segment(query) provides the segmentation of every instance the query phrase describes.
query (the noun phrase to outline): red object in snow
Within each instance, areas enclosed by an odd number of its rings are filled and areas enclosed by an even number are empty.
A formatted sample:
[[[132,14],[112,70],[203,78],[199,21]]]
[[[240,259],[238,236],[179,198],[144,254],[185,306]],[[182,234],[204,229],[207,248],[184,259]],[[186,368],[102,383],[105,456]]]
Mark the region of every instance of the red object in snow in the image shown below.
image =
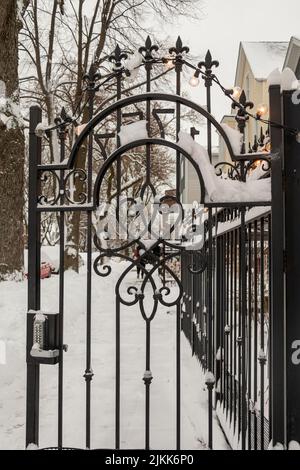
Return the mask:
[[[47,262],[43,262],[41,263],[40,278],[43,279],[51,277],[51,274],[53,270],[53,266],[49,263]],[[25,274],[26,278],[28,278],[28,273]]]
[[[51,277],[52,267],[50,264],[46,262],[42,262],[41,265],[41,271],[40,275],[41,279],[47,278]]]

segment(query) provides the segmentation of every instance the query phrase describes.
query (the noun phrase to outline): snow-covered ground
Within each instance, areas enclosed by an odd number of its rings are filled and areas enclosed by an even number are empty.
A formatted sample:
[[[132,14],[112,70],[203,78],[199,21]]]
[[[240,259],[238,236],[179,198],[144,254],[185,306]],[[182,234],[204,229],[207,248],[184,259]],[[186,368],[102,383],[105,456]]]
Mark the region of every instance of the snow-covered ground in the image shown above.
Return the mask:
[[[6,364],[0,365],[0,449],[24,449],[25,431],[25,329],[27,293],[27,282],[0,282],[0,339],[6,343]],[[108,278],[100,278],[93,273],[92,360],[94,375],[92,383],[92,448],[114,448],[114,425],[115,345],[114,284],[124,267],[124,263],[113,263],[113,272]],[[64,445],[83,448],[85,440],[85,382],[83,378],[85,367],[85,330],[86,272],[84,266],[80,273],[65,272],[65,341],[69,346],[69,351],[65,353],[64,380]],[[151,367],[153,378],[151,389],[151,448],[162,449],[175,449],[176,426],[175,329],[175,311],[160,306],[152,324],[151,347]],[[144,384],[142,378],[145,368],[145,325],[138,307],[122,307],[121,314],[121,448],[144,448]],[[202,372],[196,358],[192,357],[188,343],[182,334],[182,449],[205,449],[207,440],[207,393]],[[40,419],[40,447],[57,445],[57,366],[41,366]],[[42,281],[42,309],[48,311],[57,310],[58,298],[58,275]],[[214,448],[227,450],[227,444],[216,419],[214,423]],[[127,285],[136,284],[135,272],[126,279]]]

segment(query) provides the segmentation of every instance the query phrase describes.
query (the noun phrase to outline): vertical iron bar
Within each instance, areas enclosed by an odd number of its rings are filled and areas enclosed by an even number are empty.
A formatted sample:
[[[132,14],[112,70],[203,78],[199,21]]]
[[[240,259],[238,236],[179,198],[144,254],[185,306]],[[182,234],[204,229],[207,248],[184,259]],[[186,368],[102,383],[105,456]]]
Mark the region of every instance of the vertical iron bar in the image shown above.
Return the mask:
[[[146,178],[147,184],[150,184],[151,180],[151,148],[149,144],[147,144],[146,147]],[[151,62],[146,62],[146,90],[148,94],[151,90],[151,72],[152,66]],[[146,100],[146,117],[148,128],[148,134],[150,137],[150,129],[151,109],[151,105],[150,100]]]
[[[208,119],[207,122],[207,149],[210,160],[211,162],[212,160],[212,130],[211,123]],[[211,85],[212,85],[211,81],[207,81],[205,82],[206,90],[206,98],[207,106],[207,110],[211,115]]]
[[[238,266],[239,264],[238,271],[238,338],[237,342],[238,346],[238,403],[238,432],[239,438],[241,437],[242,425],[242,388],[241,390],[242,382],[242,375],[241,371],[242,365],[241,355],[242,343],[242,288],[241,290],[242,282],[242,265],[241,256],[242,252],[241,245],[241,224],[238,230],[238,247],[239,251],[238,258]]]
[[[115,330],[116,338],[116,363],[115,365],[116,369],[115,374],[116,372],[115,407],[115,448],[118,449],[120,448],[120,300],[116,294],[116,332]],[[119,224],[119,200],[121,193],[121,160],[120,155],[117,161],[117,220]],[[121,74],[120,71],[117,75],[117,100],[121,99]],[[117,132],[119,133],[121,128],[122,122],[122,112],[120,108],[118,108],[117,113]],[[117,147],[120,147],[121,144],[119,136],[117,136]]]
[[[257,221],[254,221],[254,343],[253,352],[254,374],[254,400],[253,398],[254,404],[254,450],[258,450],[258,432],[257,413],[258,379],[257,365],[258,359],[258,336],[257,332],[258,320],[258,245],[257,247],[258,239],[258,226]]]
[[[64,254],[65,232],[65,216],[63,211],[59,211],[59,238],[60,242],[59,251],[59,353],[58,376],[58,448],[61,449],[63,445],[63,364],[64,359],[63,356],[64,330]],[[60,161],[62,162],[65,158],[65,134],[66,130],[64,124],[58,130],[60,145]],[[64,172],[62,169],[60,172],[59,187],[61,195],[60,198],[60,204],[64,205]]]
[[[120,212],[119,204],[119,200],[121,193],[121,157],[119,156],[117,160],[116,167],[116,176],[117,204],[117,219],[119,222],[119,210]],[[122,123],[122,110],[118,107],[117,112],[117,148],[119,148],[121,144],[119,135],[118,134],[120,132]],[[117,100],[121,100],[121,82],[122,76],[120,72],[117,73],[116,82]]]
[[[146,370],[144,378],[145,388],[146,386],[145,393],[145,449],[149,451],[150,445],[150,386],[152,379],[152,375],[150,371],[150,328],[151,324],[148,319],[146,322]]]
[[[36,211],[39,189],[37,165],[41,163],[41,138],[35,134],[36,127],[42,120],[42,110],[38,107],[33,105],[30,109],[29,153],[29,178],[28,199],[29,203],[28,216],[28,310],[40,310],[40,213]],[[27,329],[26,350],[27,372],[26,397],[26,447],[31,443],[38,445],[39,441],[39,384],[40,368],[39,364],[34,361],[30,354],[31,349],[33,345],[33,315],[27,313]]]
[[[176,197],[178,201],[180,200],[181,190],[181,156],[179,151],[176,151]],[[176,78],[176,93],[179,97],[181,94],[181,80],[182,64],[180,59],[178,59],[175,64]],[[176,105],[176,140],[178,140],[178,133],[180,132],[181,122],[181,107],[179,102],[177,100]]]
[[[246,327],[247,305],[247,289],[246,244],[246,236],[245,213],[246,209],[243,207],[241,210],[241,230],[240,247],[241,253],[240,257],[241,263],[241,320],[241,328],[242,341],[241,348],[241,382],[242,380],[241,389],[241,412],[242,450],[246,449],[247,416],[247,410],[246,395],[247,391],[246,364]]]
[[[181,320],[180,305],[181,304],[177,303],[176,312],[176,449],[180,451],[181,443]]]
[[[207,310],[208,336],[208,370],[212,371],[213,362],[212,339],[213,332],[212,329],[212,318],[213,312],[212,307],[212,292],[213,284],[212,261],[212,210],[210,207],[208,210],[208,276],[208,306]],[[213,447],[213,428],[212,430],[213,422],[212,395],[213,391],[211,386],[208,386],[208,407],[209,405],[208,414],[208,446],[211,450]]]
[[[265,267],[264,258],[264,220],[265,219],[261,218],[260,223],[260,353],[259,357],[260,367],[260,416],[260,436],[261,440],[260,444],[261,450],[264,450],[264,383],[265,385],[264,377],[265,363],[266,363],[264,354],[265,354],[264,347],[265,349],[264,330],[264,265]]]
[[[86,284],[87,294],[86,306],[87,310],[86,325],[86,368],[85,372],[86,388],[86,448],[90,449],[91,443],[91,383],[93,376],[93,372],[91,364],[91,309],[92,275],[92,214],[89,210],[87,213],[87,286]],[[88,148],[87,183],[88,185],[87,189],[88,203],[92,202],[92,184],[93,162],[93,132],[91,131],[89,135]],[[94,82],[92,79],[89,85],[89,120],[93,119],[94,91]]]
[[[249,223],[248,228],[248,348],[247,352],[248,364],[248,399],[247,403],[248,411],[248,450],[251,450],[252,423],[252,416],[250,406],[249,407],[252,397],[252,225],[253,224]]]
[[[230,319],[228,335],[230,339],[230,423],[232,423],[233,399],[233,356],[233,317],[234,305],[233,290],[234,268],[234,231],[230,231],[230,236],[231,240],[230,245],[230,249],[231,253],[230,258],[230,273],[231,271],[230,280]]]
[[[272,321],[273,321],[271,313],[272,309],[272,280],[271,276],[272,270],[272,252],[271,254],[272,234],[271,229],[272,219],[271,215],[270,213],[267,220],[268,246],[267,250],[268,256],[268,308],[269,330],[269,336],[268,334],[269,342],[267,354],[268,356],[268,375],[269,391],[268,395],[269,401],[269,442],[272,441],[273,419],[272,413],[273,405],[272,407],[273,394],[272,387],[273,389],[272,374],[272,355],[271,357],[273,347],[272,344]]]
[[[237,268],[238,268],[237,263],[237,254],[238,236],[238,232],[236,229],[234,232],[234,297],[233,295],[234,303],[233,328],[233,338],[232,340],[234,353],[233,376],[234,392],[233,397],[234,415],[234,429],[236,432],[237,416],[237,398],[238,400],[237,391],[237,361],[238,357],[237,352],[238,348],[237,343],[237,279],[238,275]]]
[[[115,448],[120,450],[120,301],[117,295],[116,298],[116,353],[115,362],[116,360],[115,368],[116,368],[115,403]]]
[[[217,299],[216,322],[216,349],[221,351],[221,347],[222,313],[222,269],[221,270],[222,264],[222,236],[218,237],[216,241],[217,245],[217,264],[216,262],[217,269],[216,273],[217,293]],[[221,359],[216,361],[216,384],[220,383],[220,388],[217,395],[218,398],[221,406],[222,398],[221,382],[222,374],[222,365]]]
[[[219,269],[220,269],[221,279],[220,289],[221,293],[220,298],[221,302],[220,309],[220,351],[221,355],[220,364],[220,376],[221,400],[224,410],[225,403],[224,398],[225,400],[224,393],[224,361],[224,327],[225,303],[224,305],[225,297],[225,242],[225,235],[223,234],[220,239],[221,245],[221,261]]]
[[[226,416],[228,415],[229,399],[229,368],[228,363],[229,359],[228,344],[228,335],[226,329],[229,323],[229,284],[230,268],[229,264],[230,246],[230,233],[227,233],[226,236],[226,313],[223,333],[224,337],[224,362],[225,384],[225,390],[226,412]]]
[[[271,228],[271,276],[271,372],[270,378],[272,394],[271,398],[272,432],[272,439],[273,445],[285,442],[286,415],[285,402],[285,303],[284,283],[285,281],[284,268],[284,208],[283,175],[284,162],[282,157],[283,145],[283,133],[281,129],[271,126],[270,129],[271,149],[272,155],[271,165],[272,205]],[[269,87],[270,109],[270,120],[278,123],[282,122],[282,107],[280,85],[276,85]]]
[[[286,431],[285,442],[287,448],[292,440],[300,443],[300,403],[299,399],[300,389],[300,317],[299,313],[300,305],[300,253],[299,249],[300,229],[299,219],[297,215],[300,197],[299,184],[300,167],[299,163],[299,138],[286,131],[284,135],[284,183],[285,209],[284,214],[285,224],[284,228],[285,236],[285,260],[284,264],[285,278],[285,330],[286,334],[285,345],[286,394],[285,398],[286,406]],[[298,129],[300,120],[300,108],[294,100],[293,91],[283,91],[283,124],[289,128]]]

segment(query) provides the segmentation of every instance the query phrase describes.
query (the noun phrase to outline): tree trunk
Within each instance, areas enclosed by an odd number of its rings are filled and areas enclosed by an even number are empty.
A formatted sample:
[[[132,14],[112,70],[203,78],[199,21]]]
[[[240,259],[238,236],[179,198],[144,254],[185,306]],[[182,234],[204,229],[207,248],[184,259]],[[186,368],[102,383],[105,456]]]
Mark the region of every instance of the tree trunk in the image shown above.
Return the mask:
[[[8,129],[4,124],[0,128],[0,173],[1,179],[0,202],[0,280],[15,278],[19,278],[23,269],[24,231],[23,221],[24,165],[24,152],[25,148],[23,132],[17,119],[14,119]],[[17,8],[17,0],[1,0],[0,5],[0,81],[4,82],[6,90],[6,100],[18,106],[18,34],[20,26]],[[8,109],[5,117],[10,117]]]

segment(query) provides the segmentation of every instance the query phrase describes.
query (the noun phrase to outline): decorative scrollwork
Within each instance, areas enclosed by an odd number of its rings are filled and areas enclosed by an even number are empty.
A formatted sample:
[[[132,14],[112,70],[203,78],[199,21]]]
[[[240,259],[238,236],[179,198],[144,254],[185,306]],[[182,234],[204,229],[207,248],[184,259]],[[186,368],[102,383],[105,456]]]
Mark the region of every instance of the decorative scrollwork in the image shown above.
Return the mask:
[[[250,161],[246,164],[245,169],[245,173],[248,174],[252,171],[255,171],[258,167],[264,174],[265,172],[267,177],[267,173],[271,170],[271,160],[266,158],[260,157],[258,160]]]
[[[70,194],[72,191],[70,187],[70,181],[71,177],[80,182],[82,187],[83,187],[87,179],[87,175],[84,169],[74,169],[62,178],[56,170],[48,169],[49,170],[44,170],[39,174],[39,178],[42,188],[42,194],[38,198],[38,204],[52,206],[56,205],[60,202],[64,203],[66,201],[70,204],[77,204],[81,205],[86,203],[87,199],[87,195],[83,190],[80,192],[76,192],[76,201]],[[76,186],[75,181],[74,183],[74,189]],[[75,193],[75,188],[73,192]]]
[[[188,270],[194,275],[199,274],[201,274],[206,270],[208,262],[208,257],[206,252],[205,251],[204,246],[203,249],[194,252],[194,257],[196,257],[196,261],[194,259],[192,264],[188,266]]]
[[[99,254],[94,261],[93,266],[94,270],[97,275],[101,277],[105,277],[109,276],[112,271],[112,269],[110,265],[106,265],[101,263],[100,261],[107,255],[104,254]]]
[[[225,173],[228,178],[232,180],[241,180],[241,174],[240,169],[238,164],[233,164],[229,162],[221,162],[217,164],[216,164],[214,168],[215,168],[215,172],[217,176],[221,176]],[[228,168],[226,172],[223,171],[225,166],[225,168]]]
[[[82,191],[78,193],[76,193],[76,202],[74,198],[69,196],[70,192],[71,192],[70,188],[68,189],[67,190],[67,186],[72,176],[74,180],[74,188],[75,186],[75,182],[76,180],[82,183],[80,186],[83,186],[83,183],[85,183],[87,179],[87,175],[85,170],[77,168],[71,171],[65,176],[64,181],[64,195],[67,201],[71,204],[77,204],[81,205],[87,202],[87,196],[86,192]]]
[[[156,191],[153,184],[150,181],[146,181],[143,185],[140,191],[141,199],[144,199],[145,193],[146,195],[146,190],[150,190],[153,197],[155,197],[156,193]]]
[[[258,159],[245,162],[229,163],[231,162],[221,162],[215,165],[215,169],[216,175],[220,177],[225,174],[227,178],[233,180],[242,181],[253,171],[259,167],[262,172],[267,174],[271,168],[271,162],[269,158],[259,157]],[[228,171],[224,171],[225,168]]]
[[[60,190],[60,180],[58,174],[53,170],[46,170],[39,173],[39,179],[42,184],[41,185],[43,189],[42,194],[38,198],[38,204],[43,205],[49,205],[53,206],[57,204],[59,200],[61,195]],[[46,191],[46,193],[43,192]]]

